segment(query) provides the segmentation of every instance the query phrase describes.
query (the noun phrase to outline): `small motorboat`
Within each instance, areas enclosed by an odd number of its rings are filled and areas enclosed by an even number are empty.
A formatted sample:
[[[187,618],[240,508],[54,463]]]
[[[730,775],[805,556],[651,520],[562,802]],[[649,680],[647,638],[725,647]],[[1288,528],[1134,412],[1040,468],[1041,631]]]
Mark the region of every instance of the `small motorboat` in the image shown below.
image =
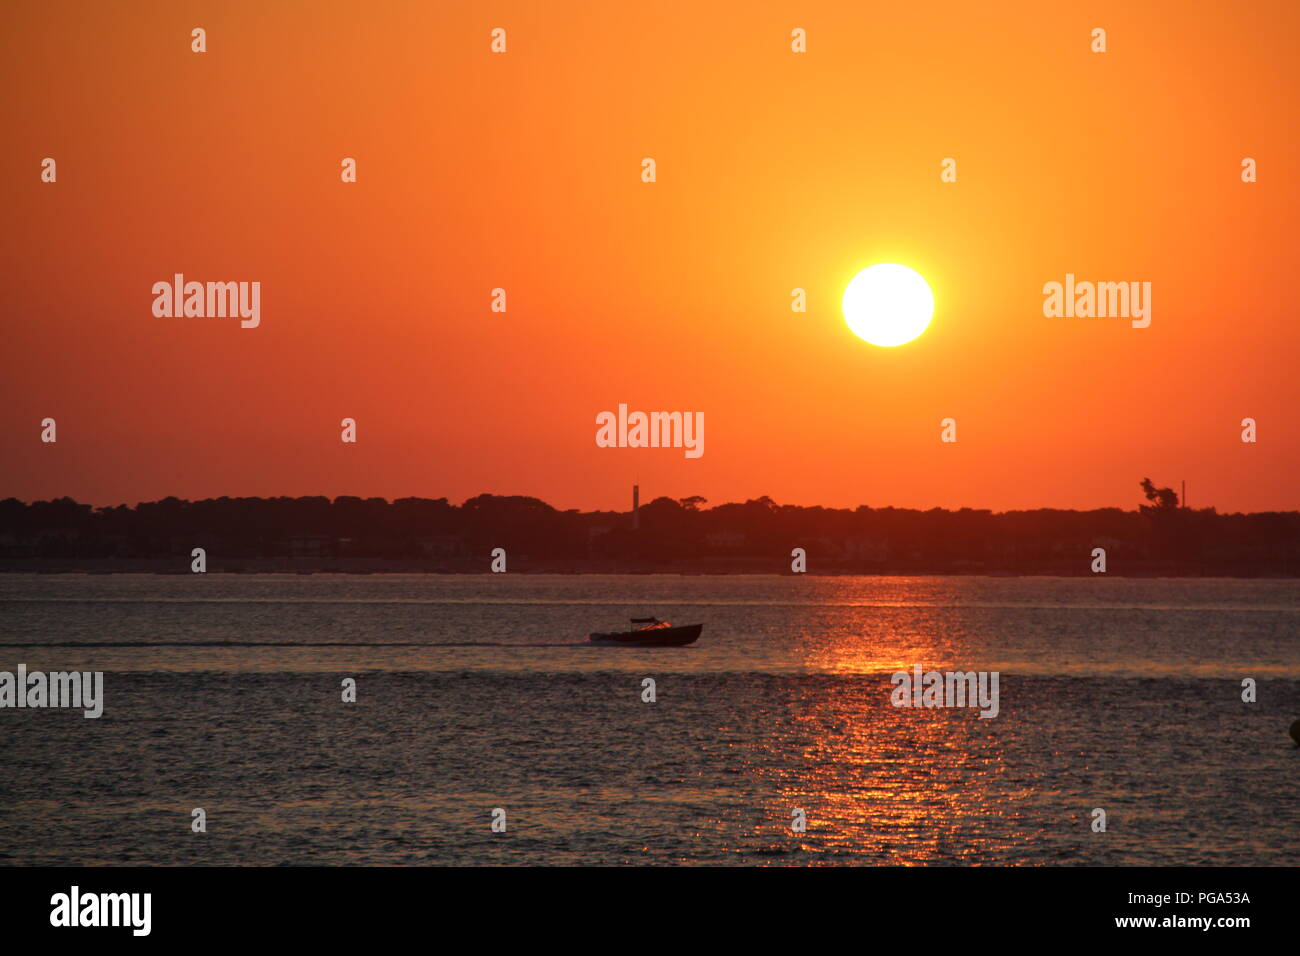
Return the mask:
[[[640,626],[628,631],[618,632],[595,632],[590,634],[590,641],[603,644],[613,644],[625,646],[682,646],[690,644],[697,640],[702,631],[703,624],[675,626],[668,622],[650,618],[631,618],[631,624]]]

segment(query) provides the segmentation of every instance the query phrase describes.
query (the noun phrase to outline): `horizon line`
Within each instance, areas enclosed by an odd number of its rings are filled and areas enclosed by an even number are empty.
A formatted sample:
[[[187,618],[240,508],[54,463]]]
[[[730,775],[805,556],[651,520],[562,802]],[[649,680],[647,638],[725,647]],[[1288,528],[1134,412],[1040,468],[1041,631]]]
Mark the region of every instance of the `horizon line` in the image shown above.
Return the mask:
[[[141,505],[158,504],[170,500],[188,504],[225,500],[236,501],[262,501],[324,499],[332,506],[341,499],[364,501],[380,500],[390,507],[400,501],[445,501],[451,507],[460,509],[477,498],[528,499],[539,502],[557,513],[632,515],[633,509],[622,510],[598,508],[562,508],[534,495],[481,492],[466,498],[458,504],[445,495],[432,497],[409,495],[391,498],[386,496],[345,494],[261,495],[223,495],[198,498],[184,498],[176,495],[105,505],[81,501],[69,495],[23,500],[11,495],[0,499],[0,505],[15,501],[26,507],[42,503],[52,504],[64,500],[99,511],[121,508],[138,509]],[[724,501],[714,504],[702,496],[685,496],[681,498],[661,495],[639,505],[644,508],[657,501],[667,499],[687,511],[705,512],[728,506],[739,506],[767,501],[777,508],[853,512],[863,508],[873,511],[893,510],[923,513],[937,511],[955,514],[965,511],[998,515],[1047,511],[1082,514],[1104,511],[1116,511],[1126,514],[1142,514],[1145,507],[1155,512],[1162,509],[1138,504],[1131,508],[1112,505],[1089,508],[1070,508],[1045,506],[1000,509],[965,505],[957,507],[932,506],[928,507],[861,503],[854,506],[840,506],[781,503],[766,495],[739,501]],[[1192,509],[1180,503],[1167,511],[1229,515],[1299,514],[1300,509],[1253,511],[1219,511],[1212,505]],[[704,506],[689,508],[681,502],[700,497]]]

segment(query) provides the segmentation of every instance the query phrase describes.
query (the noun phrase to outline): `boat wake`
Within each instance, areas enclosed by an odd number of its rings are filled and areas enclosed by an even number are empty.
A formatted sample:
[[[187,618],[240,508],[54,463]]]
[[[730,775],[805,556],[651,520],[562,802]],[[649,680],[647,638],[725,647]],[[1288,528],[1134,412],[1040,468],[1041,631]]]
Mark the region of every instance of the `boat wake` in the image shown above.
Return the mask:
[[[400,642],[340,641],[320,642],[298,641],[113,641],[47,642],[0,642],[0,647],[29,648],[155,648],[222,647],[236,648],[247,647],[295,647],[308,648],[331,647],[359,648],[382,647],[438,648],[445,647],[592,647],[591,641],[570,642],[514,642],[492,641],[440,642]]]

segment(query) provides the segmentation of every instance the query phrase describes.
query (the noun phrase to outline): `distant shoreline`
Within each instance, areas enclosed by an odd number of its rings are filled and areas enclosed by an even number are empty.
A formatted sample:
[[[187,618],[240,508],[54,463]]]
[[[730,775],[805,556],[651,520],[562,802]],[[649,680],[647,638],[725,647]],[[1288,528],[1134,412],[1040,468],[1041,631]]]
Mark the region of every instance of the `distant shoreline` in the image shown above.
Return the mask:
[[[931,575],[1300,578],[1300,512],[1233,514],[1179,507],[1177,493],[1144,480],[1140,484],[1149,503],[1136,510],[986,512],[857,507],[853,510],[781,505],[766,497],[704,508],[701,496],[640,502],[635,486],[631,513],[560,511],[534,497],[481,494],[455,506],[445,499],[340,497],[176,499],[99,509],[65,498],[26,504],[13,498],[0,500],[0,572],[37,573],[405,573],[696,574]]]
[[[1237,571],[1221,568],[1190,570],[1183,566],[1148,563],[1126,569],[1112,567],[1100,574],[1063,567],[1022,569],[927,566],[876,568],[812,568],[797,574],[776,561],[767,569],[748,563],[743,567],[719,565],[614,567],[596,565],[570,566],[550,566],[520,562],[505,573],[514,576],[582,576],[586,575],[720,577],[774,576],[787,577],[972,577],[1005,578],[1049,577],[1053,578],[1200,579],[1216,578],[1227,579],[1289,580],[1300,579],[1299,573],[1263,570]],[[484,560],[481,567],[431,566],[379,559],[357,559],[316,566],[286,562],[250,561],[211,564],[205,573],[246,576],[383,575],[493,576]],[[122,574],[148,574],[162,576],[194,576],[186,561],[171,562],[161,561],[112,562],[91,560],[75,561],[22,562],[0,560],[0,575],[52,575],[69,574],[103,576]]]

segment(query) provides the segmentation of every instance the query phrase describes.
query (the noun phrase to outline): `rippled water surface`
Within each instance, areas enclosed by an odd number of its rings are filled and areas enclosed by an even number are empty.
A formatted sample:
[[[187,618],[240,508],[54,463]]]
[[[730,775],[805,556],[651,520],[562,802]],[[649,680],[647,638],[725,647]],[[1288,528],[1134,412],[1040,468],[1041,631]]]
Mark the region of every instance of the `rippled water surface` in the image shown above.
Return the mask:
[[[1300,755],[1286,728],[1300,713],[1300,585],[1286,581],[924,577],[270,575],[0,575],[0,669],[105,671],[105,716],[89,721],[73,710],[0,709],[0,863],[734,863],[1297,864],[1300,803],[1294,793]],[[892,707],[890,674],[922,668],[999,671],[1000,712],[991,720],[970,709]],[[646,614],[706,625],[700,643],[689,648],[630,649],[586,646],[585,634]],[[190,833],[191,808],[207,810],[208,833]],[[340,702],[340,681],[357,678],[357,703]],[[1258,702],[1241,701],[1241,681],[1258,681]],[[491,811],[505,808],[507,832],[490,831]],[[1106,810],[1107,832],[1091,831],[1092,809]],[[795,809],[807,815],[807,832],[790,832]],[[644,678],[655,679],[656,702],[642,702]]]

